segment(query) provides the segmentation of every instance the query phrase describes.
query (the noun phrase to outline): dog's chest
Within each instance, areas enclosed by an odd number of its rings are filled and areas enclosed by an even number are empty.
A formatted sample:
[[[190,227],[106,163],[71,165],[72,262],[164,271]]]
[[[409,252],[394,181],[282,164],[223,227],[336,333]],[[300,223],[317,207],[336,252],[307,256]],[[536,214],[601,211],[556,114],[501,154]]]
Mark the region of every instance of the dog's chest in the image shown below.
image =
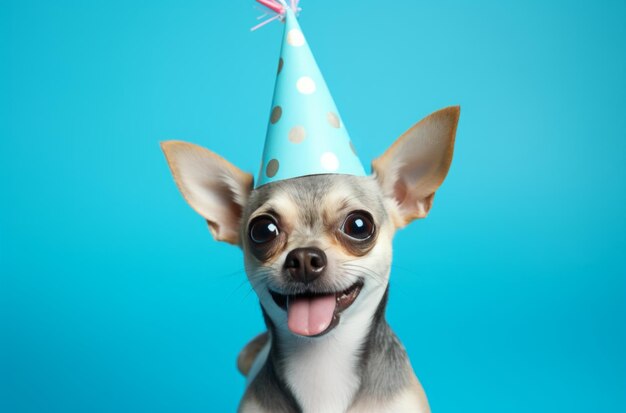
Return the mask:
[[[284,364],[284,375],[286,382],[302,409],[303,413],[313,413],[342,412],[347,410],[353,399],[360,385],[359,366],[359,357],[362,340],[360,334],[347,330],[321,341],[313,341],[286,349]]]

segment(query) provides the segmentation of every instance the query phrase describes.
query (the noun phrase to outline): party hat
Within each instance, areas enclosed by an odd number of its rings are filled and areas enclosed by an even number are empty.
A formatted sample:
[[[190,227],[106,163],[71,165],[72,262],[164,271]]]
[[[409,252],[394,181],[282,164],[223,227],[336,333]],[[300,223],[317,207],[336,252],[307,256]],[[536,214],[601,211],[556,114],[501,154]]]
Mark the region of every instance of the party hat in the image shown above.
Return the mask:
[[[303,176],[322,174],[343,174],[365,176],[365,171],[355,152],[347,131],[324,79],[318,67],[300,27],[295,14],[298,10],[298,2],[293,0],[289,7],[284,0],[256,0],[275,12],[276,16],[252,29],[255,29],[272,20],[281,19],[285,24],[282,47],[261,167],[256,187],[272,182]]]

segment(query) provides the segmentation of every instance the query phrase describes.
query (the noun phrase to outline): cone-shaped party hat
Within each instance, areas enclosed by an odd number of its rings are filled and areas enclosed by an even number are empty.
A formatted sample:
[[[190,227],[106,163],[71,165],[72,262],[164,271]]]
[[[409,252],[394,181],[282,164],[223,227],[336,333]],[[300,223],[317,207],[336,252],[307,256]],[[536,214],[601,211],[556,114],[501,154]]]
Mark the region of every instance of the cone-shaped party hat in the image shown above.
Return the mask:
[[[285,24],[281,54],[279,61],[273,101],[266,138],[261,168],[256,187],[275,181],[316,174],[344,174],[366,176],[365,171],[355,152],[349,136],[330,93],[303,34],[294,12],[298,10],[296,1],[291,1],[291,6],[287,6],[284,0],[256,0],[278,14],[272,20],[280,18]]]

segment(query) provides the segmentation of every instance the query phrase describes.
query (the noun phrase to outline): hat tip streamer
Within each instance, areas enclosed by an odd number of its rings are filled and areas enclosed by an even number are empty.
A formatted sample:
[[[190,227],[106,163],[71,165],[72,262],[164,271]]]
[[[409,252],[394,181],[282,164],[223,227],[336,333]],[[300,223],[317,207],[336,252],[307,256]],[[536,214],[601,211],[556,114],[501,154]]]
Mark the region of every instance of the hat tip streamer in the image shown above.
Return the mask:
[[[299,3],[300,0],[290,0],[288,5],[286,0],[255,0],[260,4],[266,8],[269,11],[263,15],[259,16],[260,19],[268,18],[259,24],[251,28],[252,32],[276,20],[284,21],[288,10],[291,10],[296,16],[300,12]]]

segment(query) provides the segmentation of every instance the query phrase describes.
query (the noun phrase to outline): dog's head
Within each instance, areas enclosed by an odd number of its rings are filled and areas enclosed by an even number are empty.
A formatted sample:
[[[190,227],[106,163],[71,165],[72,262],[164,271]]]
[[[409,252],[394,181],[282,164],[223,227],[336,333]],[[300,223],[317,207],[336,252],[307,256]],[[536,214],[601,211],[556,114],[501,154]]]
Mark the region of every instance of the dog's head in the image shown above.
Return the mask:
[[[164,142],[162,146],[178,187],[189,204],[207,220],[211,232],[216,239],[237,245],[243,250],[248,277],[266,312],[277,327],[301,336],[320,336],[329,332],[344,318],[377,307],[387,287],[390,269],[392,239],[395,231],[415,219],[425,217],[431,208],[435,192],[447,174],[452,158],[459,108],[451,107],[434,113],[408,130],[380,157],[372,162],[373,175],[366,177],[330,174],[309,176],[274,182],[253,190],[253,178],[214,153],[192,144],[174,141]]]

